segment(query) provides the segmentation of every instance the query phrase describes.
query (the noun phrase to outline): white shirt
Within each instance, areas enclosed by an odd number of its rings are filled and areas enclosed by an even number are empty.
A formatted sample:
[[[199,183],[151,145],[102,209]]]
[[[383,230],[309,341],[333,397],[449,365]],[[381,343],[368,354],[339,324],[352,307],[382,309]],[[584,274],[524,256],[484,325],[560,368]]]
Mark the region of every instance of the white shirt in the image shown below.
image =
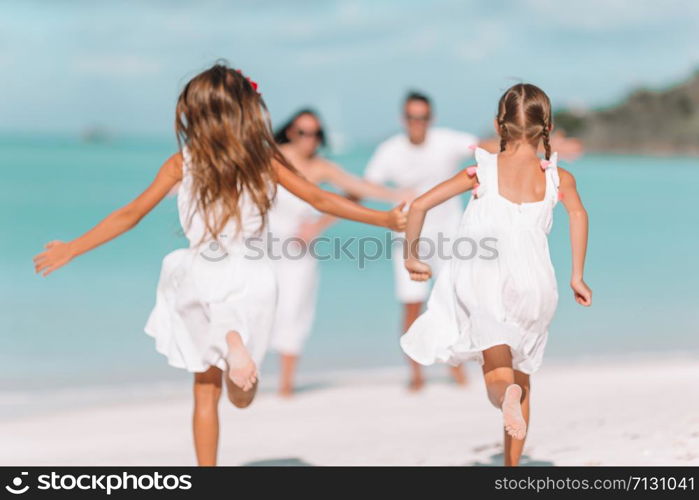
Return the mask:
[[[365,173],[365,178],[371,182],[378,184],[392,183],[399,188],[413,189],[416,195],[420,195],[456,174],[464,160],[473,154],[471,147],[478,144],[478,140],[474,135],[445,128],[429,128],[424,143],[413,145],[405,134],[398,134],[381,143],[370,160]],[[456,229],[462,210],[460,198],[456,196],[431,209],[426,216],[423,233],[433,234],[440,231],[450,232]]]

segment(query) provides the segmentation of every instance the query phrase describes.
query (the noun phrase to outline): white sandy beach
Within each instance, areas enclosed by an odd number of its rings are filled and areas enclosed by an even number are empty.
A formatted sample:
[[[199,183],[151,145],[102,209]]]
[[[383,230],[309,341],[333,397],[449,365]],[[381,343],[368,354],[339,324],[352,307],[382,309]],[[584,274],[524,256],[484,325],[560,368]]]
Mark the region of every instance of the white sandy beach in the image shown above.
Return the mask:
[[[222,428],[220,463],[226,465],[501,465],[501,425],[498,412],[488,404],[476,365],[471,365],[472,384],[462,389],[440,379],[443,370],[433,370],[434,380],[421,394],[408,394],[403,385],[403,370],[396,369],[309,378],[307,386],[292,400],[282,400],[266,389],[250,409],[238,410],[222,400]],[[533,418],[522,465],[699,465],[699,358],[686,356],[658,360],[582,361],[565,364],[548,363],[533,379]],[[154,385],[152,397],[141,395],[125,402],[51,411],[52,413],[6,419],[0,422],[0,465],[193,465],[194,460],[190,434],[190,388],[184,385],[166,393]]]

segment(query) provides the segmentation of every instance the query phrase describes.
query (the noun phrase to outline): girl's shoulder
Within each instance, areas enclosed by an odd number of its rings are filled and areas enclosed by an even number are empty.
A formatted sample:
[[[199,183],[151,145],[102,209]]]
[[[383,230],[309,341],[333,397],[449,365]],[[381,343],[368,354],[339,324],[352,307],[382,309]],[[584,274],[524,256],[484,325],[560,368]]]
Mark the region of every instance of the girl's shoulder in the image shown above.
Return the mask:
[[[562,167],[558,166],[557,168],[558,176],[560,182],[560,186],[562,187],[575,186],[575,179],[572,173]]]
[[[161,170],[169,175],[174,178],[181,179],[183,175],[183,171],[185,167],[185,158],[182,152],[178,151],[170,156],[162,165]]]

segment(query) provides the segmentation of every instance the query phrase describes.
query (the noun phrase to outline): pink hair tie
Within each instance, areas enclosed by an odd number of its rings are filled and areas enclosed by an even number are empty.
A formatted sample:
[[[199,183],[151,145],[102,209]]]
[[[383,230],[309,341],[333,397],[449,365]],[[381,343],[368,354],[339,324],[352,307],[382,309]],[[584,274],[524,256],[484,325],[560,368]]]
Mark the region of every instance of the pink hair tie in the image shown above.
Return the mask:
[[[550,165],[552,163],[548,160],[541,160],[540,163],[542,170],[546,170]]]
[[[473,188],[472,191],[474,196],[477,197],[478,197],[478,189],[480,185],[479,183],[476,183]]]
[[[478,166],[469,166],[466,170],[468,176],[472,177],[476,175]]]
[[[473,151],[475,151],[476,150],[478,146],[476,144],[472,144],[468,146],[469,149]]]

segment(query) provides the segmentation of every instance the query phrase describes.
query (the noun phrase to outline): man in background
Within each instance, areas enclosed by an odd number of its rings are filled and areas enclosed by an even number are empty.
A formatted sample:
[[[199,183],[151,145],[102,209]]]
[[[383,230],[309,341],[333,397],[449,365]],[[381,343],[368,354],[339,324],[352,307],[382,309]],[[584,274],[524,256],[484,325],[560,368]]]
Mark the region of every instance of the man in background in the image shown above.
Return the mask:
[[[403,104],[403,117],[404,133],[397,134],[380,144],[370,160],[365,173],[366,179],[375,184],[392,184],[399,188],[410,190],[418,196],[456,174],[462,167],[464,160],[473,154],[473,147],[478,144],[478,138],[468,133],[442,128],[432,127],[433,114],[430,100],[426,95],[412,91],[406,97]],[[428,249],[430,254],[424,259],[432,267],[435,278],[449,257],[449,251],[464,208],[459,197],[455,197],[429,210],[425,220],[421,238],[432,242]],[[403,305],[403,317],[402,332],[406,331],[419,315],[430,293],[430,282],[413,282],[404,266],[403,246],[395,246],[392,256],[394,267],[396,297]],[[409,360],[411,371],[410,389],[416,391],[423,387],[424,379],[421,366],[413,360]],[[450,367],[454,380],[461,385],[466,385],[467,379],[462,367]],[[446,244],[438,245],[445,238],[449,238]]]

